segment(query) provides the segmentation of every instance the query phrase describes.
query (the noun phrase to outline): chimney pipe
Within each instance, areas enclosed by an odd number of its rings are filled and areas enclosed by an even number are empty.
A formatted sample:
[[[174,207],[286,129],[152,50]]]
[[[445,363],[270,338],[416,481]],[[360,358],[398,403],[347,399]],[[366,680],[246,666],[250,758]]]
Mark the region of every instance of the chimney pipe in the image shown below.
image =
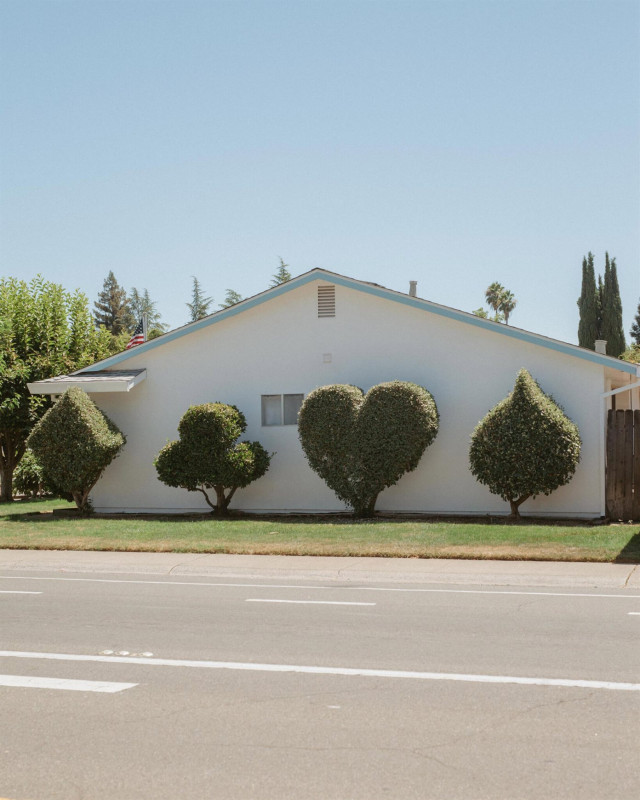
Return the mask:
[[[607,340],[597,339],[595,342],[595,352],[600,354],[607,355],[606,350]]]
[[[409,296],[416,297],[417,295],[417,281],[410,281]]]

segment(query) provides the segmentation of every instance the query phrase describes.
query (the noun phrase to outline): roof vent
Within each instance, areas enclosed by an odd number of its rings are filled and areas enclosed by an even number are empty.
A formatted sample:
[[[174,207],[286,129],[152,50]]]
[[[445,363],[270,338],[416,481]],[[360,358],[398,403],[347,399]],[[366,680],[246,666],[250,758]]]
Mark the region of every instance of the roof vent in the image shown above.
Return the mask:
[[[414,297],[418,296],[417,295],[417,281],[410,281],[409,296]]]
[[[322,285],[318,287],[318,318],[324,318],[335,317],[335,285]]]
[[[601,354],[606,355],[607,340],[597,339],[595,341],[595,352]]]

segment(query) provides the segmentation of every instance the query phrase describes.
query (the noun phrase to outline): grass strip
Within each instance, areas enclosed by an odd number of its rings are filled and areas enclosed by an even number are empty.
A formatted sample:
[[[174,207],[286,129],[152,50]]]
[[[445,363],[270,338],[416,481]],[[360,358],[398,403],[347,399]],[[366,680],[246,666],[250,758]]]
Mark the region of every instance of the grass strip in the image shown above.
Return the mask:
[[[62,501],[21,501],[0,506],[0,548],[27,549],[86,550],[340,556],[384,556],[388,557],[582,561],[640,563],[640,524],[583,525],[572,522],[542,524],[523,522],[509,525],[505,519],[480,520],[394,519],[380,517],[373,520],[357,521],[345,516],[273,517],[242,517],[218,520],[207,515],[167,516],[76,517],[58,511],[73,508]]]

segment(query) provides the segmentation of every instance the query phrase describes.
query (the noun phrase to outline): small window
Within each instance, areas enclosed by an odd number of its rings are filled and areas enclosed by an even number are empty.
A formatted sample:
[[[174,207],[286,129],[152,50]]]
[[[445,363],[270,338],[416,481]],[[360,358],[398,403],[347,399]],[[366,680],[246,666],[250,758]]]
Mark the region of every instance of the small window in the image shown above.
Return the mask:
[[[304,398],[304,394],[286,394],[282,395],[261,395],[262,417],[262,426],[296,425],[298,414]]]

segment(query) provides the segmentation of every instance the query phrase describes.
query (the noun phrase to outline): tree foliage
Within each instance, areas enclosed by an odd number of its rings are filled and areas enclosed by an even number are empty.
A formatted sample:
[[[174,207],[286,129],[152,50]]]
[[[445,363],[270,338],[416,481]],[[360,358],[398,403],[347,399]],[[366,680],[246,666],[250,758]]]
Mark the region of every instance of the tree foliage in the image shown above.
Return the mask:
[[[528,372],[523,368],[518,374],[513,391],[490,411],[478,425],[472,435],[469,455],[471,472],[479,482],[487,485],[490,491],[510,503],[511,515],[515,518],[519,517],[519,506],[529,498],[541,494],[547,495],[571,480],[580,458],[581,442],[578,429],[549,395],[545,394]]]
[[[404,473],[416,469],[424,451],[437,435],[439,421],[438,410],[431,394],[424,388],[408,382],[393,381],[373,386],[366,395],[357,387],[349,385],[330,385],[314,390],[305,399],[298,416],[298,431],[303,450],[312,469],[320,476],[342,501],[352,507],[356,516],[371,516],[374,512],[376,500],[382,490],[397,483]]]
[[[639,301],[636,314],[632,326],[630,330],[630,335],[635,342],[636,345],[640,346],[640,301]]]
[[[605,269],[603,286],[602,309],[602,327],[599,338],[607,340],[607,354],[616,357],[620,356],[626,349],[626,345],[623,324],[622,306],[618,281],[616,263],[615,258],[609,260],[609,254],[605,252]]]
[[[221,309],[227,308],[240,302],[243,300],[242,296],[237,292],[231,289],[227,289],[224,302],[218,306]]]
[[[134,320],[127,295],[125,290],[118,283],[112,270],[104,281],[102,290],[99,294],[98,299],[94,304],[94,317],[97,325],[106,329],[114,336],[130,331],[134,326]]]
[[[615,258],[610,259],[609,254],[605,252],[605,262],[604,281],[600,274],[596,284],[593,253],[589,252],[582,262],[582,282],[581,295],[577,302],[579,309],[578,343],[582,347],[595,350],[595,340],[607,340],[606,353],[615,357],[621,356],[626,347],[623,326],[622,309]]]
[[[292,276],[288,269],[289,265],[284,263],[283,259],[280,256],[280,264],[276,272],[273,276],[270,284],[270,288],[272,288],[290,280],[291,280]]]
[[[593,254],[589,252],[583,259],[582,266],[582,278],[581,295],[577,302],[580,315],[578,331],[578,342],[579,346],[591,349],[595,349],[595,342],[599,337],[600,326],[599,322],[600,300],[596,286]]]
[[[207,316],[209,307],[213,301],[213,298],[204,296],[200,283],[196,277],[192,276],[193,283],[192,290],[192,302],[186,304],[190,312],[190,322],[194,322]]]
[[[472,312],[475,315],[496,322],[503,322],[507,325],[510,316],[517,304],[516,299],[512,292],[508,290],[498,282],[494,282],[485,290],[485,298],[488,305],[494,312],[492,317],[484,308],[480,307]]]
[[[36,425],[26,442],[51,482],[60,489],[71,494],[78,508],[84,512],[90,510],[89,494],[103,472],[125,444],[126,439],[116,426],[95,404],[86,393],[76,387],[68,389]]]
[[[157,303],[151,300],[149,292],[146,288],[141,291],[134,287],[130,291],[129,303],[133,320],[137,323],[146,313],[147,321],[147,340],[156,338],[167,330],[168,325],[161,321],[161,314],[157,310]]]
[[[12,278],[0,279],[0,475],[2,487],[1,501],[11,501],[12,495],[13,473],[24,453],[28,434],[35,423],[50,405],[50,401],[42,396],[30,396],[27,383],[71,372],[110,354],[109,347],[111,336],[105,331],[96,330],[88,305],[87,297],[79,292],[67,293],[60,285],[49,282],[39,276],[29,283]]]
[[[71,496],[60,491],[46,475],[42,466],[31,450],[27,448],[14,473],[13,485],[15,493],[35,497],[56,495],[71,500]]]
[[[243,488],[265,474],[269,466],[271,457],[259,442],[236,442],[248,426],[245,417],[236,406],[215,402],[190,407],[181,419],[178,428],[180,439],[167,444],[159,453],[154,463],[160,480],[170,486],[201,492],[215,515],[226,515],[230,501],[238,488]],[[216,493],[216,504],[212,503],[208,492],[212,488]]]

